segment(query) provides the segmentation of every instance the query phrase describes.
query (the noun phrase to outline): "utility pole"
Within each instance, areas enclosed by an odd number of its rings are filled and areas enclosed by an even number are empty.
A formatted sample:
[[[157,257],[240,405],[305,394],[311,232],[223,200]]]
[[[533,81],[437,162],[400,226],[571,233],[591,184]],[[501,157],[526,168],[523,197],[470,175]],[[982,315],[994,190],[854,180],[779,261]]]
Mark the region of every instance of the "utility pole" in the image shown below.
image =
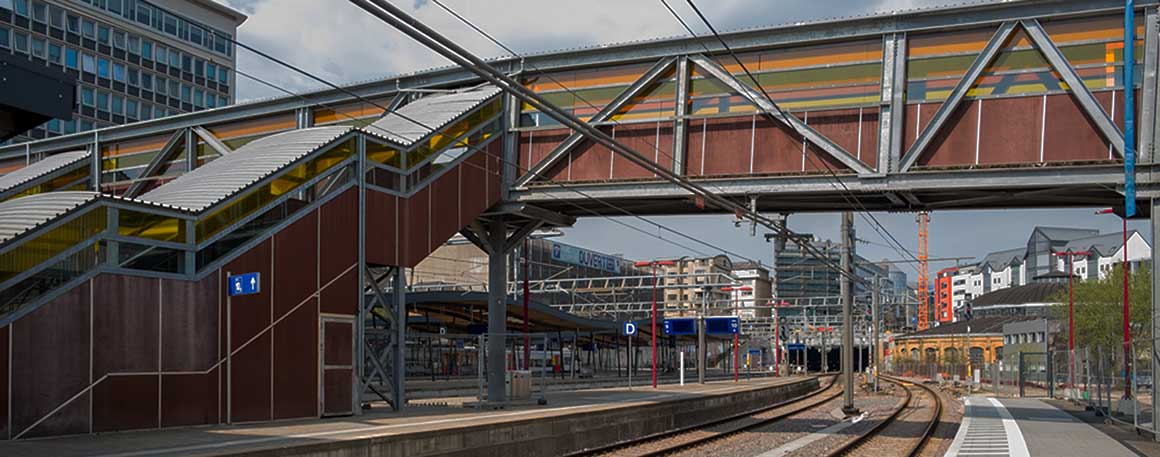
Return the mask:
[[[881,302],[881,294],[880,290],[881,284],[881,279],[877,274],[874,279],[872,291],[872,306],[871,310],[872,328],[872,342],[871,355],[872,371],[871,371],[873,390],[878,392],[878,378],[880,357],[878,352],[879,348],[879,337],[880,331],[879,314],[879,310]]]
[[[841,266],[845,274],[842,275],[840,290],[842,298],[843,330],[842,336],[841,365],[845,382],[844,393],[843,412],[849,415],[855,414],[859,411],[854,405],[854,372],[853,368],[854,328],[852,315],[853,287],[852,278],[854,274],[853,252],[855,239],[853,223],[854,216],[852,211],[844,211],[842,215],[842,223],[841,227],[843,247],[841,261]]]

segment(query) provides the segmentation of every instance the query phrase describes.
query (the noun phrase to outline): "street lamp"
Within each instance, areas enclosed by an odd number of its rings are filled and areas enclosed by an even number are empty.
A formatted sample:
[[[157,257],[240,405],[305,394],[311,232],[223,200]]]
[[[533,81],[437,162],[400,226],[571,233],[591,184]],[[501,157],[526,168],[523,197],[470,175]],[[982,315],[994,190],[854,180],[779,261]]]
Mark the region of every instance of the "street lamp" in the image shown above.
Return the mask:
[[[734,381],[739,382],[739,333],[734,333],[733,342],[734,364]],[[720,289],[724,292],[731,292],[731,296],[734,291],[744,292],[742,291],[751,291],[754,289],[749,286],[741,286],[737,287],[727,286]],[[734,301],[734,316],[740,318],[739,313],[740,295],[739,293]]]
[[[652,386],[655,390],[657,386],[657,308],[657,266],[660,265],[670,266],[675,265],[675,261],[664,261],[655,260],[649,261],[635,262],[636,267],[652,266],[652,293],[651,316],[651,325],[650,329],[651,339],[651,354],[652,362],[651,366],[652,376]]]
[[[1068,340],[1069,350],[1069,368],[1068,389],[1074,386],[1074,374],[1075,369],[1074,364],[1074,310],[1073,287],[1074,278],[1073,267],[1073,260],[1075,256],[1086,256],[1090,254],[1088,251],[1073,251],[1069,250],[1065,252],[1056,252],[1052,255],[1067,258],[1069,299],[1068,314],[1068,328],[1069,336]]]
[[[1123,268],[1123,285],[1122,302],[1123,324],[1123,344],[1125,367],[1124,371],[1125,389],[1122,399],[1132,399],[1131,382],[1130,382],[1132,370],[1131,362],[1130,337],[1129,286],[1129,270],[1127,218],[1122,216]],[[1096,211],[1096,214],[1114,214],[1114,209],[1107,209]]]

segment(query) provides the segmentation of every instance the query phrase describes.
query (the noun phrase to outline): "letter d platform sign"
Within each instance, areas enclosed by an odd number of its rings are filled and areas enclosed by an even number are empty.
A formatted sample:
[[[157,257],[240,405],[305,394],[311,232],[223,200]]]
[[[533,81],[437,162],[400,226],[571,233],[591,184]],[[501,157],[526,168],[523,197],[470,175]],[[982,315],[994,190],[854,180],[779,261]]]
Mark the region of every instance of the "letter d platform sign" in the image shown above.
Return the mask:
[[[626,336],[634,336],[637,332],[637,325],[633,322],[625,322],[623,326],[623,334]]]

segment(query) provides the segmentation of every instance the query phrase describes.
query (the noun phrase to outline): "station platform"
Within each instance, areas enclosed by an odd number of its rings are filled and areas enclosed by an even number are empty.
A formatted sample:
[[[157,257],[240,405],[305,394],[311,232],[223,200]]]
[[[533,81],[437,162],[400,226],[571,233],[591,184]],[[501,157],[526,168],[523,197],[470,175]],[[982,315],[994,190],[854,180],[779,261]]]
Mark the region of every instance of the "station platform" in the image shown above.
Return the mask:
[[[657,387],[612,388],[548,393],[548,405],[516,405],[497,410],[480,410],[461,407],[413,406],[398,414],[386,408],[372,408],[360,416],[256,424],[139,431],[0,442],[0,454],[7,457],[40,456],[87,456],[120,457],[171,455],[204,456],[235,455],[383,455],[518,456],[561,455],[743,412],[759,406],[799,396],[819,387],[816,376],[784,378],[756,378],[739,382],[717,381],[704,384],[664,385]],[[463,404],[465,397],[443,399],[446,405]]]
[[[966,406],[962,423],[946,456],[982,457],[991,456],[1023,457],[1044,455],[1065,456],[1131,457],[1137,454],[1103,432],[1042,400],[1025,398],[1001,398],[972,396],[964,399]]]

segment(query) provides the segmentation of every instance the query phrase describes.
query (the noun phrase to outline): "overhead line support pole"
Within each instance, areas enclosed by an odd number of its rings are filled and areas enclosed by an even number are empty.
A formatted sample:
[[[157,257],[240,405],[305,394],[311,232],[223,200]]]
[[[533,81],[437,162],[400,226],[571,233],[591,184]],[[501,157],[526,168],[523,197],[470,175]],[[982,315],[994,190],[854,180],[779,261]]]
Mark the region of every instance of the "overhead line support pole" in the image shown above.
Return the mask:
[[[843,245],[841,262],[843,270],[849,274],[842,277],[841,283],[842,307],[842,336],[841,361],[844,383],[844,399],[842,409],[846,414],[855,414],[859,411],[854,405],[854,375],[853,371],[854,329],[852,316],[853,284],[849,276],[853,274],[853,254],[855,237],[853,223],[854,216],[852,211],[844,211],[842,215],[842,221],[841,228]]]

